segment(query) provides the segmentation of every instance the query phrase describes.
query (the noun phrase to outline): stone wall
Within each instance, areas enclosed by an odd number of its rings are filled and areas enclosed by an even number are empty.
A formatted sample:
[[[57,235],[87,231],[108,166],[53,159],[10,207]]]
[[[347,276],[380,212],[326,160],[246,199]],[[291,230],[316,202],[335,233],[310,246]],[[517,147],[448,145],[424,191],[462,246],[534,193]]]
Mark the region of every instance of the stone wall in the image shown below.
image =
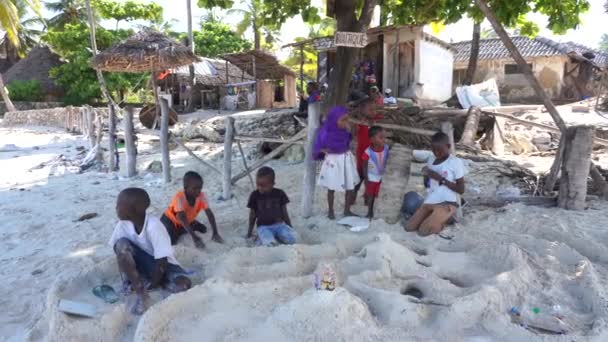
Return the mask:
[[[10,112],[6,113],[2,122],[3,126],[16,126],[23,125],[42,126],[62,128],[75,131],[80,131],[84,121],[83,119],[84,107],[73,107],[72,106],[55,108],[30,110]],[[105,108],[94,108],[95,111],[102,113],[103,117],[107,115],[107,112]]]
[[[38,109],[46,109],[60,107],[64,104],[60,102],[13,102],[14,106],[18,111],[22,111]],[[0,101],[0,116],[3,116],[7,111],[5,103],[2,101]]]

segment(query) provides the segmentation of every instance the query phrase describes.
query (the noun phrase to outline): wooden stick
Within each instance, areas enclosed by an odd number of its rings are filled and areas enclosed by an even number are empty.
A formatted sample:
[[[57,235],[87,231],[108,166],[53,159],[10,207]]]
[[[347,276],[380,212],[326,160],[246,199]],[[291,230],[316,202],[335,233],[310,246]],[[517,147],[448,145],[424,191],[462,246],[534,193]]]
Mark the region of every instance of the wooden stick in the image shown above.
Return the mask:
[[[271,142],[280,143],[282,144],[290,142],[288,140],[276,138],[262,137],[258,137],[248,136],[236,135],[238,136],[234,136],[234,140],[240,141],[244,141],[265,142]],[[304,144],[304,142],[298,141],[290,143],[294,144]]]
[[[390,129],[416,134],[428,136],[432,136],[438,132],[429,130],[398,125],[393,124],[379,123],[374,123],[374,125],[385,128]],[[360,120],[353,119],[349,119],[349,122],[356,124],[363,125],[369,125],[368,123]]]
[[[171,139],[177,144],[185,150],[188,154],[194,158],[203,165],[209,168],[217,173],[221,175],[223,173],[211,164],[205,161],[199,157],[197,155],[175,136],[171,135]]]
[[[244,177],[250,172],[252,172],[267,162],[286,150],[298,140],[306,136],[307,129],[304,129],[299,132],[290,140],[284,144],[275,149],[263,158],[258,160],[251,165],[249,171],[246,170],[238,174],[232,178],[231,183],[234,184],[239,180]]]
[[[170,163],[169,146],[169,129],[168,131],[169,123],[169,107],[167,99],[163,98],[157,98],[161,106],[161,120],[160,141],[162,161],[162,169],[164,181],[166,183],[170,183],[171,181]]]
[[[249,168],[247,164],[246,157],[242,147],[241,143],[238,139],[237,142],[237,146],[242,159],[243,165],[246,171],[248,171],[248,177],[250,181],[252,188],[255,189],[256,187],[253,177]],[[236,130],[234,126],[234,119],[232,122],[233,127],[233,131],[236,132]]]
[[[136,164],[137,152],[135,142],[135,136],[133,122],[133,106],[129,106],[125,108],[124,123],[124,129],[126,153],[127,175],[128,178],[134,177],[137,173]]]
[[[302,197],[301,209],[303,218],[310,218],[313,214],[313,207],[316,176],[316,163],[313,156],[314,150],[314,146],[320,123],[319,118],[321,110],[320,103],[316,102],[308,106],[308,126],[307,137],[305,147],[305,157],[304,162],[305,168],[304,173]]]
[[[224,158],[223,181],[223,193],[222,198],[225,200],[229,200],[232,196],[231,190],[232,158],[232,149],[234,133],[234,127],[233,123],[234,119],[230,116],[226,116],[225,121],[225,129],[226,129],[224,137]],[[246,170],[248,175],[250,173]]]

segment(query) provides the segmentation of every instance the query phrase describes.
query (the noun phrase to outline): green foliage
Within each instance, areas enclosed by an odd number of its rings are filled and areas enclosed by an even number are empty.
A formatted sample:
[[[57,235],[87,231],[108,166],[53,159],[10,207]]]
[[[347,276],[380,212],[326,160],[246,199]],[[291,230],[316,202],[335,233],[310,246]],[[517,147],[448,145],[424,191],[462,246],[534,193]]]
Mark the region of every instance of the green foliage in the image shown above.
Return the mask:
[[[201,25],[202,30],[194,32],[195,51],[197,55],[213,58],[226,53],[238,52],[250,49],[251,47],[251,43],[241,37],[231,30],[229,26],[225,24],[212,22],[208,22]],[[186,34],[183,35],[185,38]]]
[[[51,69],[50,75],[57,83],[65,89],[66,93],[64,100],[67,104],[79,104],[96,102],[102,98],[101,92],[95,72],[90,65],[92,54],[90,48],[90,39],[88,26],[82,22],[77,24],[67,24],[61,29],[50,29],[43,39],[59,54],[69,63]],[[106,73],[105,77],[110,91],[116,94],[122,94],[133,89],[141,78],[142,74],[116,73]],[[99,49],[105,49],[133,34],[132,30],[109,30],[99,27],[96,32],[97,44]]]
[[[17,101],[29,101],[34,102],[43,100],[44,96],[42,86],[38,80],[30,80],[26,81],[17,80],[10,82],[7,86],[9,94],[12,100]]]
[[[608,52],[608,34],[603,34],[601,38],[601,40],[599,44],[599,49],[603,51]]]
[[[155,23],[161,23],[163,18],[163,10],[161,6],[154,3],[150,3],[146,4],[134,1],[127,1],[121,2],[105,0],[96,0],[93,5],[103,19],[114,19],[117,23],[121,21],[146,20]]]
[[[87,20],[87,13],[84,1],[82,0],[60,0],[53,2],[45,2],[45,7],[50,11],[57,14],[47,20],[50,27],[61,28],[67,24],[72,24]]]

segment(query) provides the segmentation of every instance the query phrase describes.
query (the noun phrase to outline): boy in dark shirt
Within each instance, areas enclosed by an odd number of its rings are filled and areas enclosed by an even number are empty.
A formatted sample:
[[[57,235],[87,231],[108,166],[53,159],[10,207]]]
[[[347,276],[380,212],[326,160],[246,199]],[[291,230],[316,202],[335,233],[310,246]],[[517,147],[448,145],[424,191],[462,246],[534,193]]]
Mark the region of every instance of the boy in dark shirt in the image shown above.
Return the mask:
[[[247,238],[252,238],[254,226],[257,222],[258,244],[264,246],[273,246],[279,243],[288,244],[294,244],[296,241],[295,234],[292,228],[286,205],[289,203],[289,199],[283,190],[274,188],[275,180],[275,174],[273,169],[269,167],[263,167],[258,170],[256,177],[257,190],[253,191],[250,197],[247,205],[250,210]]]

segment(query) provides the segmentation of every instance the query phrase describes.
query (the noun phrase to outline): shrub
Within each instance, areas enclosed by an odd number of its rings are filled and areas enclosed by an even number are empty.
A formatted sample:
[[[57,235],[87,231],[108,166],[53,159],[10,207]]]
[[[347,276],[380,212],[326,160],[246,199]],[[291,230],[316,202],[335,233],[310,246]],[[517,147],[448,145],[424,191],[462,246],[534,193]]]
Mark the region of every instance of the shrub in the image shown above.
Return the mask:
[[[29,101],[34,102],[43,100],[44,96],[41,84],[38,80],[32,80],[24,81],[17,80],[10,82],[7,86],[11,100],[16,101]]]

